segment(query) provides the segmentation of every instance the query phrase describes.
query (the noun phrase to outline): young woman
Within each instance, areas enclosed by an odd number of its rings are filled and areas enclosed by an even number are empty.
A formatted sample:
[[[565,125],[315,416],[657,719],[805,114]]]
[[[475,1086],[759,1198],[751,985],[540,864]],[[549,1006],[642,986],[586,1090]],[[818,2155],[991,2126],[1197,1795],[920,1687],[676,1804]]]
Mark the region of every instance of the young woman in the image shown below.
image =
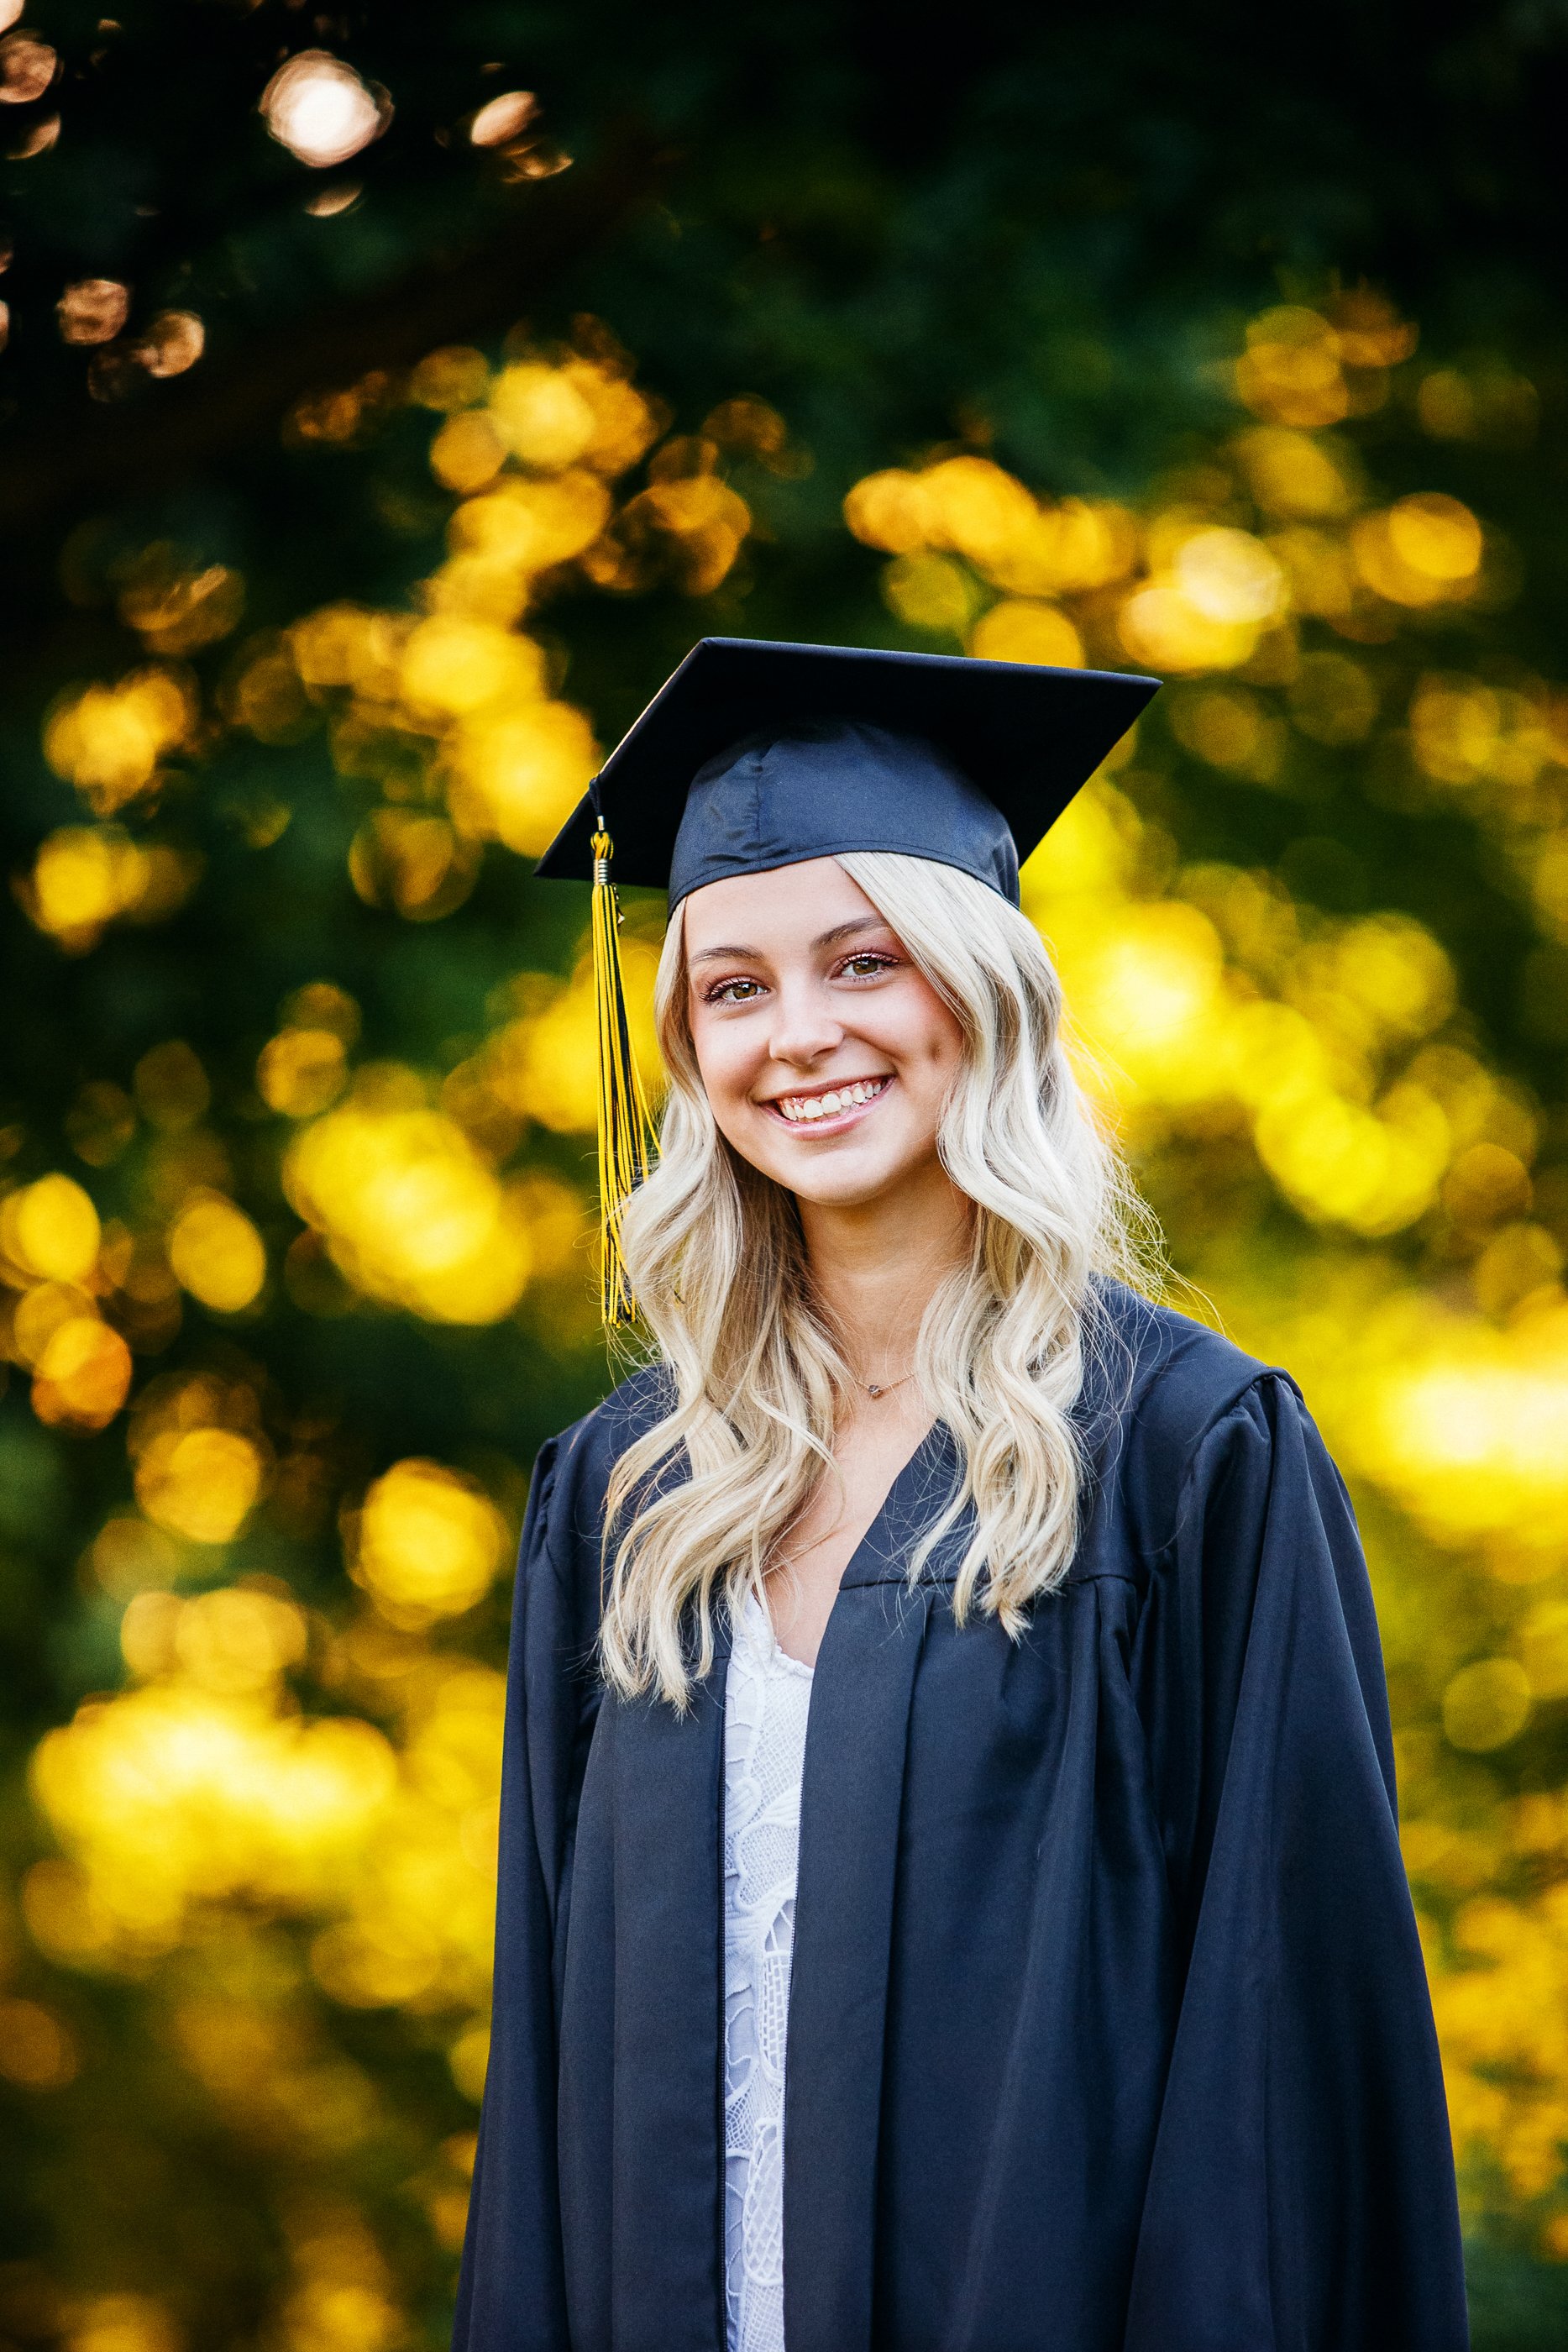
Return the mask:
[[[457,2323],[458,2352],[1461,2352],[1466,2326],[1451,2160],[1423,1966],[1399,1858],[1386,1704],[1369,1591],[1348,1499],[1290,1379],[1137,1293],[1129,1188],[1073,1085],[1051,961],[1017,906],[1017,861],[1131,718],[1144,682],[722,642],[701,647],[611,764],[553,870],[581,873],[590,829],[633,842],[632,879],[668,879],[673,905],[657,995],[670,1090],[659,1161],[619,1227],[653,1360],[539,1456],[518,1572],[503,1810],[494,2041]]]

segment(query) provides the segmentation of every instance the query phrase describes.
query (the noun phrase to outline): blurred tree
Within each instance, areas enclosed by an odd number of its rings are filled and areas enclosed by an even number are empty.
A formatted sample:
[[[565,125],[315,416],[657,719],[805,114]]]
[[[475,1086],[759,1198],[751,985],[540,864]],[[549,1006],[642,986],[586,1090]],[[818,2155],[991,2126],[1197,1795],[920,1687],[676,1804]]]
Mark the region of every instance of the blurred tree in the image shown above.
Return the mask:
[[[1552,10],[1332,8],[1302,25],[1224,5],[1053,14],[793,6],[727,21],[697,8],[302,8],[164,0],[125,26],[59,0],[32,21],[0,0],[8,216],[5,615],[7,874],[0,1253],[10,1391],[0,1407],[5,1841],[17,1897],[0,1916],[0,2067],[17,2113],[0,2228],[0,2338],[121,2352],[257,2341],[304,2352],[441,2338],[483,2068],[506,1556],[534,1446],[602,1388],[584,1229],[591,1077],[579,908],[526,875],[595,759],[698,633],[717,628],[1155,667],[1173,686],[1028,878],[1177,1262],[1249,1344],[1292,1365],[1356,1486],[1378,1579],[1408,1815],[1475,2230],[1478,2343],[1560,2342],[1568,2247],[1568,719],[1552,670],[1563,581],[1560,119],[1566,32]],[[633,911],[631,964],[645,992],[658,902]]]

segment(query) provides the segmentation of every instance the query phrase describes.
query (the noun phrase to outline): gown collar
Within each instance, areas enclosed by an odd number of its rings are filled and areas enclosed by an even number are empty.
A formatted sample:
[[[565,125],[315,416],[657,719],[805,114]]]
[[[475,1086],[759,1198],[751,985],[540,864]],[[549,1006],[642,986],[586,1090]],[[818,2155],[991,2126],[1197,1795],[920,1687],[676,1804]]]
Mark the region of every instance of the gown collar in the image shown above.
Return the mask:
[[[785,2121],[786,2329],[792,2346],[867,2352],[871,2342],[874,2207],[886,1992],[908,1715],[934,1588],[951,1580],[951,1542],[915,1591],[906,1584],[909,1551],[950,1486],[953,1443],[938,1423],[904,1465],[845,1570],[815,1667],[805,1752]],[[727,1638],[685,1717],[656,1700],[617,1706],[615,1736],[617,2004],[614,2102],[616,2201],[643,2219],[634,2237],[614,2231],[616,2342],[638,2352],[723,2352],[722,1780],[723,1706],[729,1643]]]

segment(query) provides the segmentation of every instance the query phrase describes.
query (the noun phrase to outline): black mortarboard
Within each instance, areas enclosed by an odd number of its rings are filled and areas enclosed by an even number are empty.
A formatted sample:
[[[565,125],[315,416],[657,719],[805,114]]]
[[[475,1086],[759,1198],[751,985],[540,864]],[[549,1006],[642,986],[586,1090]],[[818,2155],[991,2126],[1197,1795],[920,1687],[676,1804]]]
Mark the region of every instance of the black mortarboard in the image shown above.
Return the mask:
[[[668,889],[673,904],[704,883],[848,852],[891,851],[928,858],[972,875],[1017,904],[1019,867],[1158,688],[1148,677],[920,654],[715,638],[696,646],[613,752],[537,869],[540,876],[593,882],[592,929],[598,1034],[602,1309],[608,1326],[629,1320],[634,1310],[619,1247],[622,1208],[651,1167],[655,1139],[632,1052],[620,963],[613,881]]]
[[[546,878],[593,879],[595,833],[612,835],[617,882],[668,888],[673,902],[713,879],[856,850],[896,850],[955,866],[1017,899],[1017,869],[1158,688],[1143,677],[920,654],[715,638],[699,643],[622,740],[537,869]]]

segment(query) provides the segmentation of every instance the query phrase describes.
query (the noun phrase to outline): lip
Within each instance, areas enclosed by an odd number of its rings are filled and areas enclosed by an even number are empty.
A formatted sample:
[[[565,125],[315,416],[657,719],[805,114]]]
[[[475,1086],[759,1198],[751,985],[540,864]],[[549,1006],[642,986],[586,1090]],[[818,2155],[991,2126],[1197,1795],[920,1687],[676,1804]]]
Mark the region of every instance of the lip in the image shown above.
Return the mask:
[[[789,1120],[783,1113],[777,1098],[761,1106],[773,1122],[792,1137],[816,1139],[842,1134],[885,1101],[897,1079],[893,1072],[875,1072],[834,1083],[823,1082],[814,1091],[823,1093],[838,1090],[838,1085],[870,1084],[880,1078],[885,1081],[879,1095],[865,1102],[851,1106],[846,1111],[814,1120]]]

